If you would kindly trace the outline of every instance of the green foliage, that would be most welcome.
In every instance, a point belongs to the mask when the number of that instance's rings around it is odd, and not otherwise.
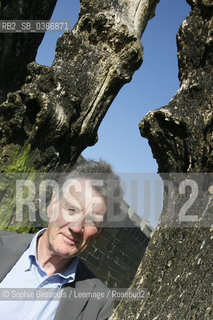
[[[28,160],[29,158],[30,150],[31,150],[30,146],[26,146],[20,153],[20,150],[15,151],[13,155],[11,164],[7,166],[4,170],[7,173],[20,173],[33,172],[34,170],[34,168],[29,166]]]

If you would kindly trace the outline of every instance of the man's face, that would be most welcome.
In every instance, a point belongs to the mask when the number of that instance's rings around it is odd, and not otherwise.
[[[98,220],[102,221],[107,208],[105,198],[93,188],[88,180],[73,180],[70,185],[70,181],[66,186],[62,197],[57,201],[55,196],[53,196],[50,203],[47,208],[47,213],[50,218],[50,220],[47,231],[47,236],[49,249],[55,254],[68,258],[76,256],[80,254],[90,244],[92,240],[97,238],[101,230],[98,227]]]

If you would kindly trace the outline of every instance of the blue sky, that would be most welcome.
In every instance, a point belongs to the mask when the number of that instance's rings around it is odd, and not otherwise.
[[[177,31],[181,23],[191,9],[185,0],[161,0],[156,9],[156,15],[153,19],[149,21],[147,28],[142,38],[142,42],[144,47],[144,61],[140,69],[136,71],[131,82],[123,87],[113,102],[98,131],[99,141],[93,146],[86,149],[83,154],[85,157],[89,157],[95,159],[103,158],[111,163],[117,172],[157,172],[157,165],[155,160],[152,156],[151,150],[146,139],[141,137],[138,127],[138,124],[146,113],[167,104],[179,87],[177,61],[176,36]],[[80,4],[78,0],[58,0],[52,19],[71,20],[73,25],[77,20]],[[38,51],[36,61],[41,64],[50,65],[53,61],[56,42],[60,34],[54,33],[47,33]]]
[[[87,158],[91,158],[97,160],[101,158],[109,162],[117,172],[124,173],[138,173],[157,172],[157,163],[153,158],[151,150],[146,139],[141,137],[138,127],[139,121],[150,111],[161,107],[167,104],[171,99],[179,87],[177,60],[176,35],[180,25],[190,11],[190,7],[185,0],[161,0],[157,7],[155,17],[149,21],[148,25],[142,37],[142,42],[144,49],[144,61],[140,69],[136,71],[131,82],[125,85],[118,94],[101,124],[98,133],[99,139],[96,145],[87,148],[82,154]],[[55,10],[52,17],[53,20],[71,20],[72,25],[77,21],[80,4],[78,0],[58,0]],[[36,62],[46,65],[51,65],[54,57],[54,52],[57,39],[60,35],[56,33],[47,33],[38,51]],[[134,208],[140,214],[144,212],[144,208]],[[149,219],[155,224],[153,218]]]

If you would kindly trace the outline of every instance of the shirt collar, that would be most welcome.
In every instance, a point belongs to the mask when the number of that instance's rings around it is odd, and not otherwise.
[[[46,228],[42,228],[44,229],[39,230],[35,235],[32,240],[30,245],[29,248],[28,256],[31,257],[29,256],[34,256],[36,259],[37,262],[37,241],[40,236],[48,229]]]
[[[25,271],[30,270],[32,266],[33,261],[34,262],[38,265],[37,256],[37,251],[36,253],[37,245],[37,241],[38,237],[42,235],[45,231],[48,228],[44,228],[40,230],[35,234],[35,235],[31,241],[31,242],[26,252],[27,254],[28,262],[26,263],[26,267]]]
[[[40,236],[47,230],[47,228],[43,228],[36,233],[31,242],[27,250],[28,263],[26,263],[26,266],[25,271],[30,270],[32,266],[33,263],[38,267],[36,268],[40,267],[41,268],[37,260],[37,241]],[[62,273],[55,273],[59,276],[63,278],[68,282],[73,281],[75,280],[77,265],[78,265],[79,257],[74,257],[66,270]]]

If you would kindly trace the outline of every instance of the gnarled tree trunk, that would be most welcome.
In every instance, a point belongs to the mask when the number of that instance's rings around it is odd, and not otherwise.
[[[42,35],[20,34],[1,35],[4,47],[1,47],[1,80],[6,73],[6,81],[1,81],[2,89],[2,103],[0,107],[0,164],[2,172],[11,173],[23,172],[32,173],[40,171],[67,171],[87,146],[92,145],[97,141],[97,130],[111,103],[120,89],[125,83],[130,81],[134,72],[142,64],[142,47],[140,38],[148,21],[154,14],[157,0],[114,0],[90,1],[82,0],[79,19],[73,30],[65,33],[57,42],[55,59],[51,67],[38,65],[33,60]],[[20,1],[18,9],[15,2],[1,3],[1,19],[49,19],[55,2],[50,5],[44,0],[40,5],[39,15],[37,9],[38,1],[26,1]],[[14,204],[8,209],[8,200],[3,195],[1,203],[1,227],[5,228],[20,227],[14,220]],[[29,223],[26,219],[21,228],[29,227]],[[5,189],[4,182],[1,186],[1,190]],[[11,88],[17,90],[11,93]],[[7,98],[3,99],[7,93]],[[16,49],[20,46],[20,50]]]
[[[212,219],[213,200],[212,193],[213,177],[212,173],[213,163],[212,139],[213,117],[213,88],[213,0],[187,0],[192,7],[192,11],[182,24],[177,35],[179,70],[180,88],[168,105],[155,111],[148,113],[139,125],[142,136],[148,138],[154,156],[158,163],[160,174],[165,181],[164,204],[162,215],[158,226],[149,245],[132,284],[133,288],[147,288],[148,295],[146,300],[132,302],[122,301],[119,305],[112,319],[135,319],[158,320],[173,319],[182,320],[201,319],[208,320],[213,319],[212,302],[212,274],[213,266],[212,243],[213,236]],[[166,176],[163,172],[167,172]]]

